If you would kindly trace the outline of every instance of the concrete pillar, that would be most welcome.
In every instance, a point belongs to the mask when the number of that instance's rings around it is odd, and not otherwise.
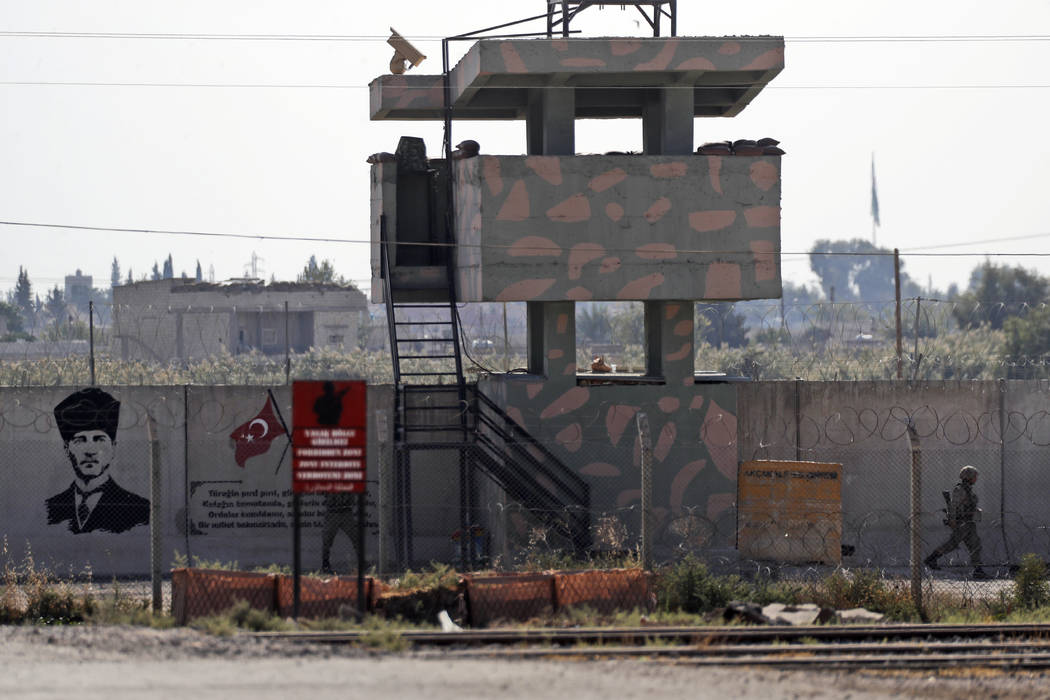
[[[568,87],[551,87],[530,90],[526,123],[527,141],[527,152],[531,155],[574,155],[575,151],[574,128],[575,116],[575,90]]]
[[[184,313],[178,310],[175,314],[175,354],[177,359],[182,360],[188,359],[186,357],[184,343]]]
[[[557,302],[527,302],[528,327],[528,365],[529,373],[543,375],[553,382],[575,383],[576,365],[575,321],[575,303],[570,301]]]
[[[689,301],[645,301],[644,305],[646,338],[646,374],[650,376],[662,376],[668,385],[692,384],[694,376],[694,303]]]
[[[643,109],[643,147],[645,155],[685,155],[693,152],[694,93],[691,87],[674,86],[649,90]]]
[[[530,373],[544,375],[552,379],[564,376],[571,362],[572,368],[568,373],[575,382],[575,347],[574,306],[573,302],[529,302],[527,306],[528,366]],[[527,152],[531,155],[575,155],[575,90],[563,87],[530,89],[526,124]]]

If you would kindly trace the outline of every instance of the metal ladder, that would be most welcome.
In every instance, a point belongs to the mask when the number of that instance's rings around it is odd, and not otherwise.
[[[411,456],[414,449],[456,449],[459,455],[461,528],[469,526],[469,504],[472,498],[472,473],[466,451],[471,447],[472,422],[462,361],[459,320],[454,288],[452,264],[446,264],[446,300],[434,303],[396,302],[391,281],[390,249],[385,216],[380,218],[381,263],[394,384],[394,416],[395,494],[399,504],[411,504]],[[412,519],[410,507],[400,507],[395,522],[398,560],[412,562]],[[422,443],[413,440],[413,434],[444,435],[443,441]],[[441,397],[437,402],[423,404],[412,399],[420,395]]]

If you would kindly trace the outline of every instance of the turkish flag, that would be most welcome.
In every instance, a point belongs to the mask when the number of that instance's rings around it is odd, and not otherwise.
[[[270,448],[272,441],[285,433],[275,414],[269,395],[265,405],[256,417],[238,427],[230,434],[230,438],[233,442],[235,461],[243,469],[247,460],[253,457],[266,453]]]

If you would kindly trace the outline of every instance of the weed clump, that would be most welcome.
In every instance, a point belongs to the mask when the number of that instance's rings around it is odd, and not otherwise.
[[[62,581],[52,572],[36,562],[31,551],[27,552],[23,561],[19,564],[6,557],[8,550],[6,540],[0,546],[0,554],[5,555],[5,563],[0,578],[0,623],[66,624],[83,622],[95,609],[95,601],[89,590],[77,590],[70,581]]]
[[[400,577],[391,582],[391,588],[395,590],[412,590],[442,588],[455,588],[458,584],[460,577],[459,573],[450,565],[438,562],[431,562],[429,570],[418,572],[408,570]]]
[[[256,632],[285,631],[295,629],[295,623],[283,619],[269,611],[252,608],[248,601],[240,600],[224,613],[195,619],[190,623],[189,627],[217,636],[229,636],[241,630]]]
[[[715,575],[698,559],[690,555],[657,573],[657,609],[667,613],[675,612],[701,614],[718,610],[735,600],[764,605],[774,602],[789,604],[815,603],[824,607],[843,609],[862,607],[898,620],[915,620],[917,616],[906,582],[887,581],[878,570],[837,571],[817,582],[784,582],[765,577],[749,580],[737,575]]]
[[[704,613],[723,607],[732,600],[750,599],[753,589],[739,576],[718,576],[711,574],[706,566],[691,554],[660,573],[657,596],[658,607],[666,611],[676,610],[688,613]]]
[[[852,571],[837,570],[811,589],[812,602],[835,609],[865,608],[872,611],[882,613],[893,619],[900,620],[913,620],[918,618],[918,613],[911,598],[909,584],[904,581],[887,581],[878,569],[857,569]]]
[[[1017,608],[1031,610],[1050,605],[1050,583],[1047,579],[1047,566],[1037,555],[1030,553],[1023,556],[1014,579],[1014,586],[1012,594],[1012,602]]]

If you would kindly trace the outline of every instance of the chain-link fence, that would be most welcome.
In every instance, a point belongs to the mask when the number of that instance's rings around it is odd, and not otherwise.
[[[573,604],[600,608],[606,599],[653,602],[650,579],[598,578],[596,595],[580,570],[660,568],[691,555],[714,572],[754,579],[815,581],[841,568],[876,570],[895,585],[910,587],[915,556],[927,599],[947,594],[968,601],[996,599],[1024,554],[1050,559],[1050,521],[1043,496],[1050,483],[1044,464],[1050,433],[1044,382],[714,382],[682,388],[694,398],[685,400],[669,388],[632,385],[578,386],[551,398],[514,375],[487,379],[438,424],[397,403],[392,386],[370,386],[366,529],[367,599],[372,610],[461,608],[484,619],[519,617],[529,610],[561,610]],[[290,474],[281,419],[291,420],[287,387],[112,387],[98,388],[0,388],[0,463],[7,466],[0,498],[6,562],[33,561],[67,578],[148,578],[157,551],[165,572],[192,565],[226,572],[191,576],[174,597],[173,608],[190,616],[256,593],[267,609],[286,612],[292,549]],[[319,495],[302,499],[303,570],[302,610],[333,617],[357,608],[355,534]],[[421,602],[403,581],[437,566],[472,576]],[[975,496],[981,513],[947,525],[962,465],[976,466]],[[515,613],[480,607],[500,584],[515,590]],[[743,491],[753,460],[761,460],[756,491]],[[416,407],[447,400],[422,390],[412,399]],[[650,436],[641,427],[643,414],[651,425]]]

